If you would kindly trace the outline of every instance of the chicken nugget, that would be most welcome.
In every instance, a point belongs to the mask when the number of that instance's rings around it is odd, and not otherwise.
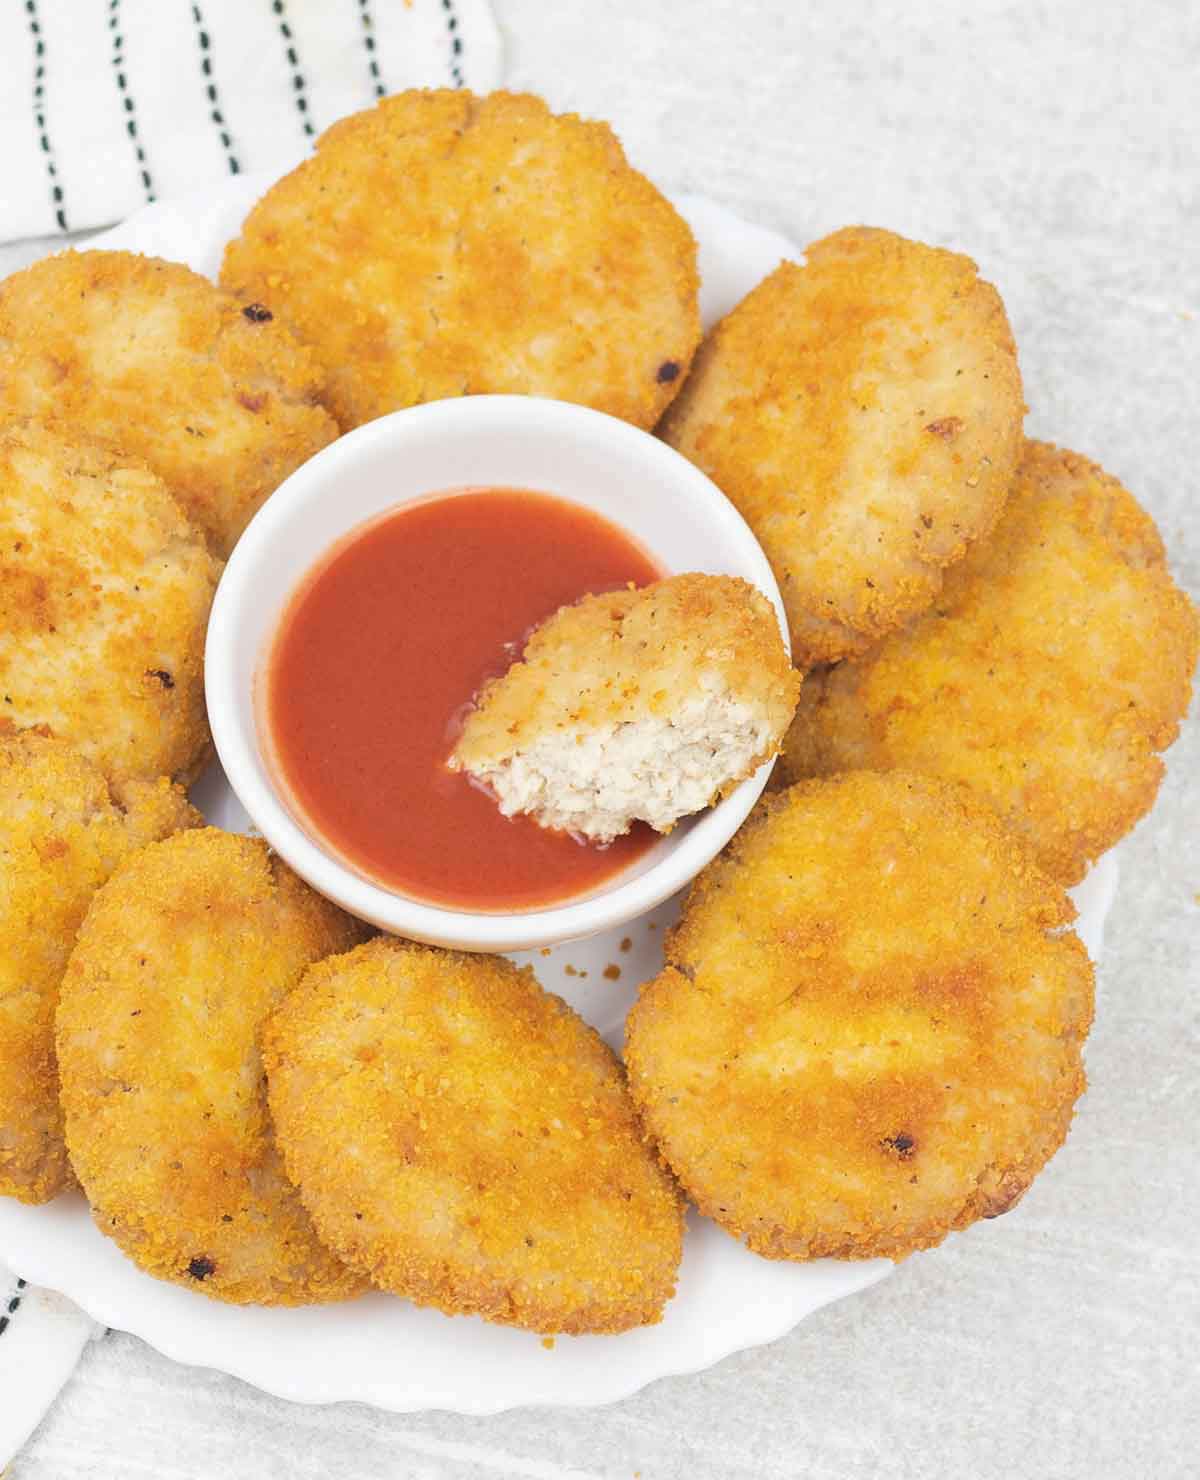
[[[0,417],[33,416],[56,420],[135,454],[164,480],[190,519],[203,530],[215,554],[226,557],[254,512],[290,473],[339,434],[336,425],[318,401],[322,377],[313,356],[260,304],[236,299],[181,264],[119,251],[68,251],[40,261],[0,283]]]
[[[522,660],[482,692],[449,761],[451,769],[464,769],[493,791],[505,816],[527,812],[543,825],[607,843],[641,819],[662,832],[731,790],[777,752],[796,704],[801,679],[791,668],[771,603],[747,581],[727,576],[685,574],[633,589],[586,597],[547,619],[530,636]]]
[[[179,788],[166,781],[128,783],[117,798],[97,768],[64,742],[35,731],[0,733],[0,1128],[0,1194],[31,1203],[47,1202],[73,1182],[64,1145],[54,1050],[54,1016],[61,979],[79,927],[92,896],[124,858],[146,844],[202,821]]]
[[[211,750],[203,690],[203,656],[207,621],[220,568],[158,478],[139,462],[76,434],[26,421],[0,429],[0,717],[20,729],[43,725],[73,744],[114,782],[168,776],[186,783],[198,772]]]
[[[317,153],[274,186],[256,206],[227,250],[220,281],[242,299],[257,299],[286,317],[320,356],[328,374],[327,403],[344,430],[415,403],[474,393],[522,393],[580,402],[649,429],[682,384],[700,335],[695,244],[688,226],[651,183],[630,167],[609,126],[551,112],[530,95],[443,90],[402,92],[332,126],[317,142]]]
[[[1158,753],[1172,743],[1187,709],[1198,641],[1197,612],[1171,579],[1155,524],[1118,482],[1085,457],[1031,441],[997,531],[950,573],[936,607],[863,658],[809,675],[781,763],[792,779],[858,768],[911,770],[967,783],[1031,844],[1043,869],[1067,885],[1079,882],[1091,861],[1123,836],[1153,804],[1164,769]]]
[[[842,230],[808,247],[805,266],[785,262],[745,298],[707,337],[684,389],[660,429],[662,437],[707,473],[737,506],[764,548],[779,581],[790,621],[794,662],[802,668],[857,653],[929,606],[940,590],[944,571],[995,524],[1017,464],[1024,407],[1014,342],[1000,297],[969,258],[861,226]]]
[[[966,790],[924,776],[860,773],[798,785],[769,799],[691,889],[679,924],[668,938],[664,971],[643,988],[627,1025],[626,1056],[631,1090],[666,1160],[698,1207],[759,1254],[780,1259],[900,1257],[940,1242],[948,1232],[1011,1208],[1064,1138],[1085,1080],[1080,1051],[1091,1021],[1094,975],[1082,943],[1064,928],[1076,913],[1062,889],[1040,872],[1027,848]]]
[[[478,1314],[491,1321],[547,1333],[615,1332],[658,1321],[673,1290],[682,1241],[682,1199],[644,1140],[618,1061],[598,1035],[559,998],[542,991],[532,973],[498,957],[441,951],[382,936],[348,955],[315,965],[274,1014],[263,1037],[270,1098],[284,1160],[324,1241],[382,1288],[450,1314]]]
[[[259,1041],[262,1022],[311,962],[361,940],[364,928],[301,882],[261,841],[209,828],[152,845],[124,864],[95,896],[63,978],[57,1021],[57,1046],[68,1151],[98,1227],[146,1272],[226,1302],[292,1305],[340,1300],[358,1293],[365,1285],[321,1245],[279,1159],[269,1116]]]

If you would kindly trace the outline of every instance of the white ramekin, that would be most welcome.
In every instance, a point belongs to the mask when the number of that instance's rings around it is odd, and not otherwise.
[[[553,907],[514,913],[476,913],[435,906],[388,891],[351,870],[293,815],[273,780],[258,733],[254,688],[284,606],[302,578],[342,536],[370,518],[416,497],[473,485],[523,488],[550,493],[582,504],[624,528],[670,572],[697,571],[742,576],[770,598],[786,631],[781,597],[766,558],[739,514],[709,479],[666,444],[622,421],[574,404],[521,396],[475,396],[420,405],[373,421],[331,444],[287,479],[258,512],[235,548],[219,585],[209,625],[206,654],[207,703],[215,744],[229,782],[264,837],[305,880],[352,913],[388,931],[425,942],[475,951],[516,951],[582,938],[634,919],[682,888],[722,848],[748,815],[771,769],[766,765],[715,807],[679,827],[598,893]]]

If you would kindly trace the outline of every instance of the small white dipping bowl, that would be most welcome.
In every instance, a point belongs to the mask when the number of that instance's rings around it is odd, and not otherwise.
[[[300,876],[348,911],[390,932],[433,944],[475,951],[511,951],[547,946],[622,925],[649,910],[683,887],[723,847],[747,816],[768,778],[769,763],[716,806],[677,827],[631,867],[594,893],[551,907],[512,913],[476,912],[426,904],[375,884],[347,865],[291,811],[271,773],[258,728],[255,689],[287,603],[301,581],[341,538],[363,523],[412,499],[471,486],[525,489],[552,494],[585,506],[627,531],[671,573],[694,571],[742,576],[771,599],[786,633],[782,601],[766,558],[737,511],[708,478],[666,444],[620,420],[573,404],[523,396],[474,396],[419,405],[373,421],[334,442],[290,476],[261,508],[236,546],[217,590],[206,641],[206,692],[211,729],[227,779],[264,837]]]

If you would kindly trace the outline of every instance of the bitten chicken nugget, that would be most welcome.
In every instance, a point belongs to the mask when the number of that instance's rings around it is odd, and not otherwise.
[[[1127,832],[1153,803],[1164,769],[1157,753],[1172,743],[1188,705],[1198,637],[1195,609],[1171,580],[1155,525],[1127,491],[1093,462],[1046,444],[1030,442],[1000,525],[952,572],[934,609],[860,660],[809,675],[785,749],[784,766],[792,778],[859,768],[916,770],[967,783],[1032,845],[1044,870],[1068,885],[1082,878],[1090,862]]]
[[[630,167],[609,126],[551,114],[542,101],[527,94],[407,91],[337,123],[318,140],[316,154],[274,186],[256,206],[226,253],[220,280],[240,298],[259,300],[285,317],[320,355],[328,373],[328,404],[344,430],[414,403],[473,393],[502,392],[549,396],[590,405],[646,428],[653,425],[681,385],[700,337],[695,244],[688,226],[650,182]]]
[[[127,862],[95,896],[63,979],[57,1022],[57,1046],[69,1155],[99,1227],[148,1273],[231,1303],[290,1305],[338,1300],[358,1293],[365,1284],[322,1247],[280,1162],[269,1117],[258,1039],[263,1020],[311,962],[354,945],[363,928],[305,885],[257,840],[205,828],[152,845]]]
[[[72,743],[114,782],[167,776],[186,782],[200,769],[211,748],[203,690],[203,656],[207,621],[220,568],[157,477],[140,462],[76,434],[26,421],[0,429],[0,717],[21,728],[43,725]]]
[[[318,401],[322,378],[313,357],[261,304],[235,299],[183,265],[120,251],[68,251],[40,261],[0,283],[0,415],[52,418],[134,453],[164,480],[187,514],[206,534],[215,553],[226,556],[254,512],[293,470],[337,436],[337,427]]]
[[[117,800],[97,768],[65,743],[34,731],[0,735],[0,1193],[34,1204],[49,1200],[73,1182],[64,1145],[54,1050],[54,1016],[60,982],[76,933],[93,894],[126,856],[146,844],[202,821],[179,788],[165,781],[126,784]]]
[[[994,526],[1020,453],[1023,398],[1013,339],[1000,297],[969,258],[861,226],[842,230],[808,247],[805,266],[785,262],[718,324],[700,349],[694,370],[659,432],[714,479],[745,517],[772,563],[788,611],[795,662],[802,668],[861,651],[930,605],[941,588],[942,572]]]
[[[1075,914],[1064,892],[1037,869],[1028,850],[970,792],[927,777],[863,773],[798,785],[771,798],[694,885],[667,944],[665,969],[643,989],[627,1025],[626,1056],[631,1089],[669,1165],[701,1209],[761,1255],[784,1259],[892,1257],[937,1244],[948,1232],[1010,1209],[1063,1140],[1084,1081],[1080,1050],[1092,1015],[1093,977],[1083,946],[1073,933],[1059,933]]]
[[[767,599],[744,579],[688,573],[638,588],[587,597],[550,617],[530,636],[522,660],[482,692],[450,759],[451,769],[465,769],[495,792],[503,814],[530,813],[543,825],[608,843],[640,818],[661,832],[725,794],[779,750],[802,682],[790,665],[774,611]]]
[[[660,1320],[681,1256],[683,1203],[644,1139],[618,1062],[597,1034],[534,978],[502,958],[437,950],[383,937],[311,969],[270,1020],[264,1039],[271,1106],[286,1164],[324,1241],[381,1287],[425,1305],[546,1333],[615,1332]]]

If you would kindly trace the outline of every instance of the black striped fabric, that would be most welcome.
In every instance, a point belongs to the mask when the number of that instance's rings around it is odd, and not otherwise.
[[[387,91],[378,61],[377,45],[374,33],[374,20],[372,11],[371,0],[359,0],[364,46],[368,60],[368,68],[375,96],[380,98],[386,95]]]
[[[26,1288],[26,1281],[18,1277],[13,1284],[3,1306],[0,1310],[0,1336],[4,1335],[10,1328],[21,1306],[23,1295]]]
[[[66,233],[70,228],[65,210],[63,189],[60,182],[47,128],[46,113],[45,82],[47,67],[47,50],[36,0],[24,0],[33,47],[34,64],[33,109],[38,141],[43,154],[55,220],[60,230]]]
[[[212,45],[211,38],[198,4],[193,3],[191,8],[200,55],[200,67],[212,122],[217,131],[230,173],[236,175],[241,169],[221,107],[213,68]]]
[[[469,87],[484,92],[500,83],[500,42],[488,0],[136,0],[0,0],[0,242],[76,231],[118,220],[142,205],[242,173],[289,169],[328,125],[392,92],[415,86]]]
[[[153,202],[156,197],[146,155],[139,134],[134,101],[129,89],[128,79],[123,59],[124,35],[121,26],[120,10],[121,0],[109,0],[109,27],[113,40],[112,65],[125,119],[125,129],[136,159],[139,174],[147,203]]]
[[[280,35],[284,45],[287,62],[291,70],[292,91],[303,131],[309,137],[314,137],[315,130],[309,114],[309,102],[306,91],[306,83],[297,50],[294,35],[287,19],[285,0],[272,0],[272,8],[278,19]]]

